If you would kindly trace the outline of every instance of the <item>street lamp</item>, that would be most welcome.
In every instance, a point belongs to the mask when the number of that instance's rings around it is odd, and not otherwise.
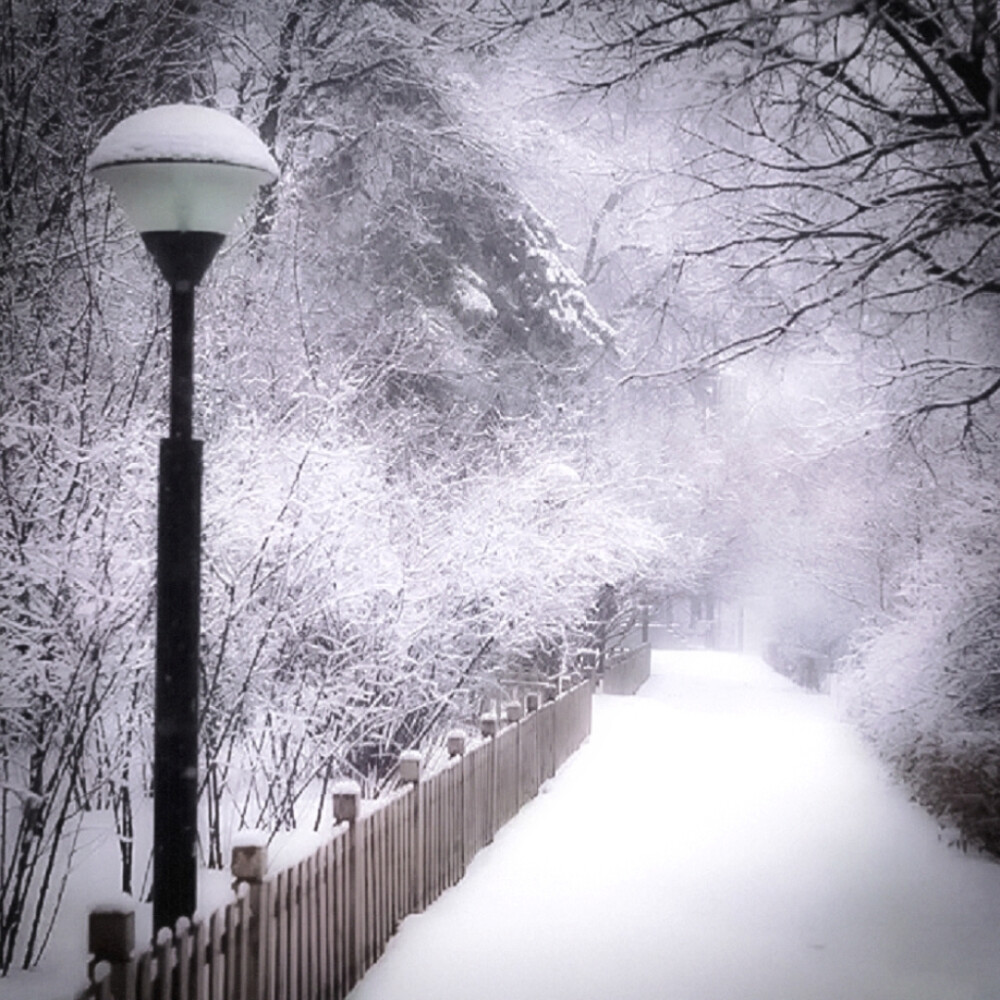
[[[156,672],[154,720],[154,821],[153,910],[154,930],[173,925],[179,916],[191,917],[196,907],[198,780],[198,687],[202,442],[193,438],[194,291],[226,236],[258,187],[278,179],[277,164],[260,139],[237,119],[208,107],[175,104],[149,108],[122,121],[103,138],[86,163],[93,175],[110,184],[126,216],[138,232],[171,288],[171,360],[169,437],[160,442],[157,589]]]

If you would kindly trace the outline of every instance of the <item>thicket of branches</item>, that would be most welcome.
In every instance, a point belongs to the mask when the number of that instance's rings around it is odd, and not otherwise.
[[[115,121],[145,106],[178,99],[216,103],[255,126],[281,161],[283,177],[227,244],[198,299],[197,431],[207,441],[201,723],[205,862],[219,865],[232,828],[321,823],[323,787],[345,773],[377,790],[400,751],[477,712],[505,679],[555,679],[594,638],[589,622],[600,589],[615,586],[623,600],[648,577],[692,587],[703,570],[698,544],[672,549],[670,525],[631,482],[634,469],[590,444],[606,403],[589,378],[615,344],[563,257],[553,229],[517,190],[501,155],[468,126],[429,24],[402,4],[287,2],[244,11],[226,4],[9,3],[0,27],[0,400],[0,971],[35,964],[45,947],[86,818],[99,810],[114,818],[124,890],[145,893],[146,859],[137,848],[149,788],[156,438],[164,432],[168,319],[164,289],[108,194],[84,174],[85,156]]]
[[[874,336],[890,336],[917,315],[947,316],[954,305],[983,298],[994,309],[997,224],[995,162],[997,158],[998,22],[993,4],[900,0],[830,5],[806,0],[765,5],[742,0],[706,3],[688,0],[648,3],[545,0],[517,18],[507,9],[481,13],[477,29],[489,38],[557,29],[564,38],[566,89],[604,94],[628,91],[634,102],[657,108],[665,129],[673,131],[671,172],[715,219],[678,254],[692,263],[706,255],[725,261],[738,293],[760,310],[753,329],[731,330],[696,362],[722,361],[800,330],[816,336],[832,325],[852,324]],[[986,400],[999,388],[994,359],[922,358],[896,338],[905,359],[935,388],[934,407],[972,405]]]

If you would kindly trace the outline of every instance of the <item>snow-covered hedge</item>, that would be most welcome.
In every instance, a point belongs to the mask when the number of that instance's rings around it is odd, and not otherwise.
[[[909,572],[900,606],[891,620],[881,624],[860,645],[841,684],[852,715],[921,801],[945,822],[957,825],[963,838],[1000,854],[1000,565],[1000,507],[996,493],[982,489],[976,497],[955,502]]]

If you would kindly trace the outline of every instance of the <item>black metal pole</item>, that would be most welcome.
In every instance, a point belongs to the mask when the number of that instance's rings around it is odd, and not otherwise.
[[[171,308],[171,361],[170,384],[170,438],[190,440],[193,434],[193,373],[194,351],[194,285],[187,281],[180,281],[172,285],[170,294]]]
[[[192,917],[197,901],[198,776],[198,698],[199,676],[202,441],[192,440],[194,313],[194,285],[182,280],[171,288],[172,335],[171,344],[170,435],[160,443],[154,763],[154,829],[153,908],[154,933],[162,927],[172,927],[180,916]]]

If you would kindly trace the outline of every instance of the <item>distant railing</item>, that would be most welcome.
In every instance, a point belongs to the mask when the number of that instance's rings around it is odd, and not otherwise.
[[[764,651],[764,659],[772,668],[806,689],[817,691],[827,684],[834,667],[834,659],[827,654],[807,647],[773,642],[768,643]]]
[[[648,642],[632,649],[610,651],[606,656],[604,669],[601,678],[601,689],[605,694],[622,695],[633,695],[651,675],[651,647]]]
[[[266,842],[244,837],[234,846],[232,868],[237,899],[202,921],[180,920],[175,928],[161,930],[154,947],[135,955],[134,912],[127,908],[103,908],[90,914],[91,984],[77,1000],[342,1000],[380,955],[405,915],[421,910],[462,877],[470,860],[583,742],[591,730],[592,686],[586,681],[542,705],[537,693],[506,707],[503,720],[489,714],[481,719],[482,739],[467,751],[460,733],[448,737],[449,762],[433,774],[422,777],[420,755],[403,754],[399,770],[404,786],[385,798],[362,803],[356,784],[339,785],[334,792],[335,832],[330,840],[307,860],[266,878]]]

